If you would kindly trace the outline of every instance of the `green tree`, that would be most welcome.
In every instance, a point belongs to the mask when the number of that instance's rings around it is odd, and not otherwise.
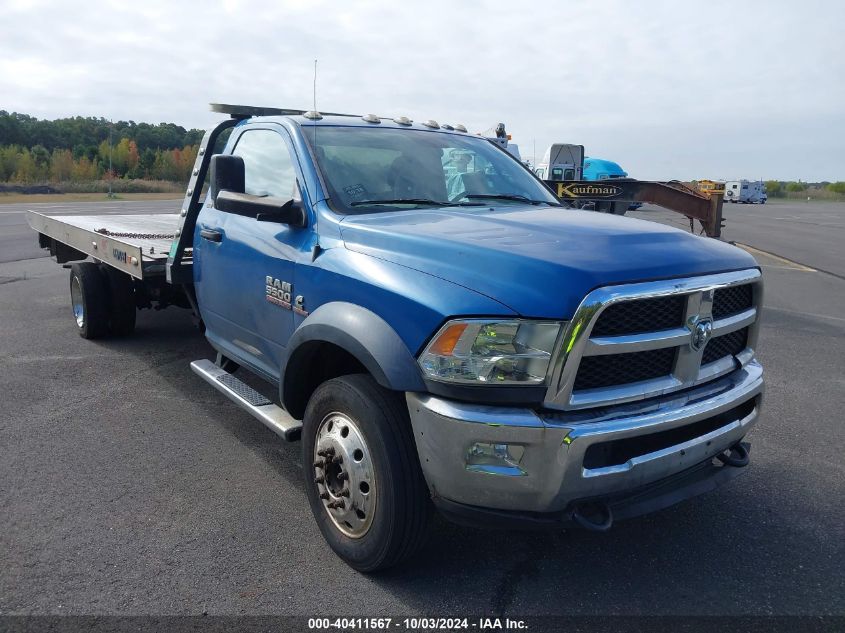
[[[767,193],[769,197],[783,197],[783,188],[781,182],[776,180],[768,180],[770,181],[765,181],[765,185]]]
[[[118,176],[121,176],[125,174],[129,167],[129,145],[130,141],[126,138],[122,138],[113,148],[113,169]]]
[[[37,183],[40,179],[39,168],[31,153],[28,149],[23,149],[17,157],[16,171],[12,179],[16,182],[24,184]]]
[[[71,151],[67,149],[55,149],[52,154],[50,168],[50,180],[53,182],[65,182],[71,180],[73,172],[74,162],[73,156]]]
[[[786,190],[790,192],[800,192],[805,191],[807,187],[804,183],[800,182],[789,182],[786,186]]]
[[[11,181],[16,172],[20,153],[20,148],[14,145],[4,147],[0,147],[0,181],[5,182]]]
[[[827,185],[827,189],[835,193],[840,194],[845,194],[845,181],[837,181]]]

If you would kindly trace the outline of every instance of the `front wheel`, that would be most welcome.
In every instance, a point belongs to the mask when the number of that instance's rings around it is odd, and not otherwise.
[[[419,464],[406,405],[401,395],[381,387],[369,375],[349,375],[327,381],[316,390],[309,401],[303,420],[303,466],[307,494],[313,514],[324,537],[336,554],[356,570],[370,572],[387,568],[408,559],[423,544],[431,511],[426,485]]]

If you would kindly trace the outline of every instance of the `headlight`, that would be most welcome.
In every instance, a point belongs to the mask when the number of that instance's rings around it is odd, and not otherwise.
[[[425,376],[433,380],[465,383],[507,385],[517,384],[522,385],[542,384],[545,380],[554,348],[562,323],[515,320],[484,320],[471,319],[448,321],[438,332],[418,359]]]

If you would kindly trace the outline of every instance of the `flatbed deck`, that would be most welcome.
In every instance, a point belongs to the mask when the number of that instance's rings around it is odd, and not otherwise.
[[[127,215],[52,216],[28,210],[27,221],[34,230],[93,258],[125,272],[138,279],[164,275],[169,252],[180,227],[181,217],[178,213]]]

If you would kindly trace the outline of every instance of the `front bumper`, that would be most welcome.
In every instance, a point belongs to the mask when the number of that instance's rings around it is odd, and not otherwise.
[[[525,513],[559,513],[584,501],[605,498],[618,499],[697,469],[742,440],[757,420],[763,391],[762,367],[755,359],[726,377],[686,392],[634,404],[569,412],[538,411],[455,402],[416,392],[406,395],[421,465],[432,496],[442,506],[464,506]],[[694,489],[702,491],[708,486],[699,486]]]

